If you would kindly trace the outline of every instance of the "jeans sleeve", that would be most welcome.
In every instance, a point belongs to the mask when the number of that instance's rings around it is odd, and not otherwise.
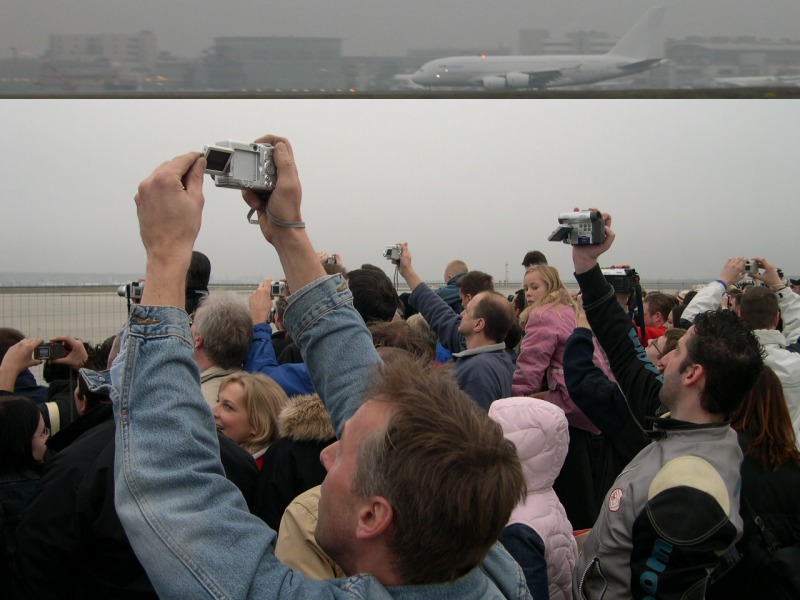
[[[353,415],[363,399],[367,386],[375,368],[381,361],[372,342],[372,336],[352,302],[352,297],[342,275],[323,277],[303,287],[289,297],[289,303],[283,321],[302,350],[313,386],[329,411],[334,429],[339,437],[345,421]]]
[[[131,544],[160,597],[266,598],[283,597],[324,597],[325,589],[305,589],[309,583],[274,558],[275,532],[250,513],[240,491],[224,476],[214,424],[200,390],[199,372],[193,358],[188,316],[181,309],[138,305],[132,309],[123,360],[116,365],[118,388],[112,394],[116,424],[115,507]]]

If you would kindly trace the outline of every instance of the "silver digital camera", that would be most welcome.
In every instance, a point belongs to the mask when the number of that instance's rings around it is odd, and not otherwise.
[[[393,246],[387,246],[384,251],[383,256],[385,258],[388,260],[399,260],[402,255],[402,250],[400,246],[395,245]]]
[[[286,282],[282,281],[278,281],[271,284],[271,297],[278,297],[287,295]]]
[[[141,300],[145,282],[136,281],[119,286],[117,292],[120,297],[124,297],[130,300]]]
[[[273,153],[273,146],[269,144],[247,143],[228,140],[205,146],[203,153],[207,161],[205,173],[210,175],[217,187],[237,189],[247,189],[257,192],[269,192],[274,189],[276,182],[276,169],[272,159]]]
[[[759,273],[759,265],[757,260],[753,259],[747,259],[745,263],[743,271],[748,274]]]
[[[568,212],[560,214],[558,218],[559,227],[550,234],[548,241],[561,241],[566,244],[575,245],[593,245],[602,243],[605,239],[604,223],[600,211],[587,211]]]

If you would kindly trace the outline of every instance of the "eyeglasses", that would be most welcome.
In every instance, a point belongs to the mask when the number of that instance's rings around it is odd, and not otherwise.
[[[50,435],[50,429],[47,427],[45,427],[42,432],[42,433],[38,435],[35,435],[32,437],[37,438],[42,437],[46,437]]]
[[[650,340],[650,345],[657,351],[659,358],[663,356],[663,352],[659,347],[657,344],[657,339],[659,338],[654,338]]]

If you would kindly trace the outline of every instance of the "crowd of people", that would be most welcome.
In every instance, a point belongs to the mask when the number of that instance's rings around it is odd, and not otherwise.
[[[432,289],[418,277],[408,243],[398,242],[394,264],[411,291],[400,296],[384,270],[369,264],[348,270],[340,256],[315,252],[302,219],[300,182],[288,139],[267,135],[256,141],[273,144],[278,183],[268,197],[247,190],[242,193],[284,269],[283,285],[262,281],[247,302],[229,293],[208,291],[212,263],[193,247],[201,225],[205,158],[193,152],[165,162],[140,184],[135,200],[147,262],[142,296],[119,333],[96,347],[67,336],[52,339],[64,352],[45,364],[46,387],[37,383],[30,371],[40,340],[0,327],[0,596],[12,598],[609,598],[796,597],[800,567],[800,280],[785,281],[768,259],[731,257],[716,280],[691,295],[643,291],[635,276],[621,289],[598,264],[617,236],[605,212],[603,243],[571,246],[578,293],[572,295],[540,250],[525,255],[523,289],[508,298],[495,291],[492,278],[455,258],[445,265],[443,287]]]

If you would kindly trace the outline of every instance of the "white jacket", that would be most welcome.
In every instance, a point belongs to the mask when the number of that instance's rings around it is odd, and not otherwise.
[[[530,397],[514,397],[495,401],[490,407],[489,416],[500,425],[506,438],[515,444],[521,462],[526,483],[526,498],[513,510],[508,525],[520,523],[531,527],[544,540],[550,600],[572,599],[572,571],[577,561],[578,552],[572,526],[552,486],[564,463],[569,443],[568,425],[564,410],[549,402]]]
[[[800,296],[787,287],[776,293],[783,323],[783,333],[776,330],[758,329],[754,331],[765,351],[765,364],[773,369],[782,384],[785,398],[796,434],[798,450],[800,447],[800,354],[786,349],[787,343],[797,342],[800,335]],[[698,292],[687,307],[682,318],[693,322],[695,317],[702,312],[718,309],[724,289],[720,282],[713,282]]]

